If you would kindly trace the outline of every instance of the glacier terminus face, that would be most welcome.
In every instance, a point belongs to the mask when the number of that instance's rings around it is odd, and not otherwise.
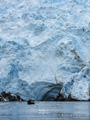
[[[43,96],[47,95],[47,91],[51,96],[57,97],[55,96],[60,92],[67,98],[71,94],[72,98],[79,100],[90,100],[90,1],[88,0],[12,0],[0,0],[0,93],[4,91],[19,95],[23,99],[27,100],[30,98],[37,100],[42,100]],[[63,83],[63,87],[58,87],[59,83]],[[51,92],[52,89],[52,94]]]

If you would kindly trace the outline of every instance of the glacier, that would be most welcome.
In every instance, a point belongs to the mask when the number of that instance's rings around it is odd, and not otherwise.
[[[89,100],[90,98],[90,40],[90,1],[88,0],[31,0],[0,0],[0,93],[4,91],[19,95],[23,99],[27,100],[30,98],[37,100],[43,100],[43,96],[47,95],[48,92],[51,98],[55,98],[60,91],[66,98],[70,93],[73,98],[80,100]],[[63,83],[63,88],[62,86]]]

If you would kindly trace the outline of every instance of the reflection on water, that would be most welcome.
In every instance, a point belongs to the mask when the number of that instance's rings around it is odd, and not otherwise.
[[[4,103],[2,101],[0,104],[0,120],[90,120],[90,102],[36,102],[36,104],[32,105],[27,105],[27,103],[25,102],[8,102]]]

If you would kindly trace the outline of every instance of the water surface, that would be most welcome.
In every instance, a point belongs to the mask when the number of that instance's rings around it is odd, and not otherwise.
[[[25,102],[0,102],[0,120],[90,120],[90,102],[37,102],[33,105],[27,105],[27,103]]]

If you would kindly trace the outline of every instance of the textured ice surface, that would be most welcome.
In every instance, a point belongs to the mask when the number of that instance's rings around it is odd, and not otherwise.
[[[89,86],[90,88],[90,68],[86,67],[84,68],[78,73],[72,77],[71,81],[66,83],[63,88],[61,92],[66,96],[64,97],[68,97],[69,94],[71,94],[72,98],[77,98],[79,100],[89,100],[90,98],[89,93],[90,95],[89,91],[90,93],[89,89],[90,90]]]
[[[83,77],[83,71],[87,71],[89,69],[90,59],[90,1],[88,0],[31,0],[1,0],[0,3],[0,92],[5,91],[16,93],[27,99],[28,96],[35,96],[34,89],[31,89],[31,84],[39,81],[55,83],[64,82],[65,86],[62,91],[64,90],[65,95],[71,93],[73,97],[80,99],[89,99],[88,89],[88,85],[90,80],[89,72],[84,74],[86,74],[86,77]],[[38,84],[35,84],[39,92],[40,87],[38,87]],[[74,81],[72,85],[72,77]],[[70,84],[68,87],[68,81]]]

